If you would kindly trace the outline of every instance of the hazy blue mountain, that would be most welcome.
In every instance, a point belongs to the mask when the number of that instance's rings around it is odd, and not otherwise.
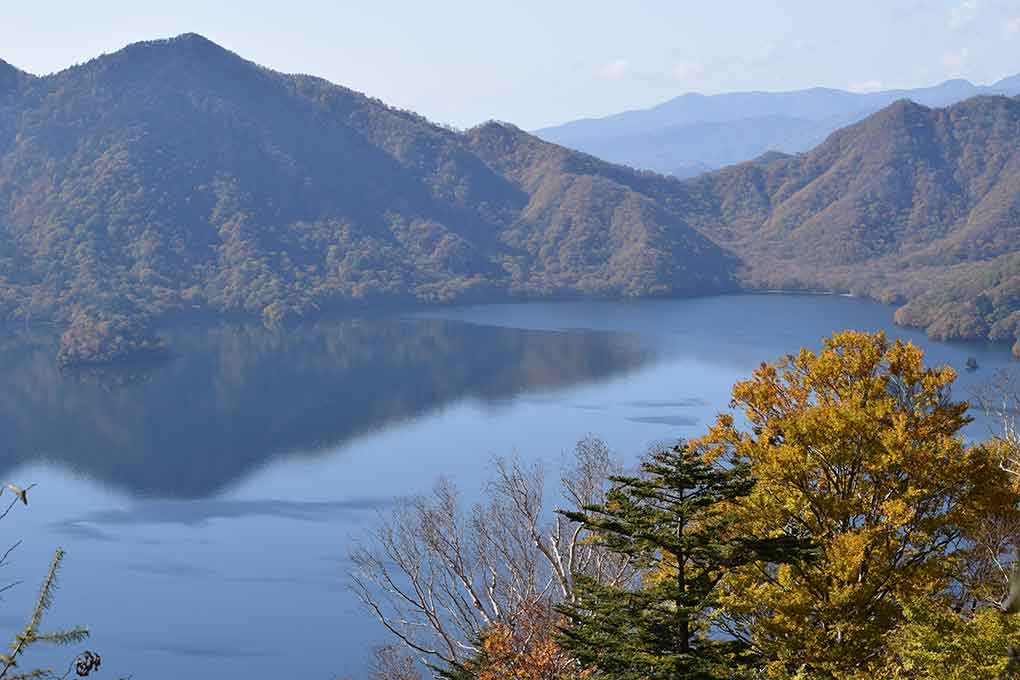
[[[704,166],[713,169],[751,159],[771,150],[793,153],[805,151],[819,144],[835,130],[858,121],[900,99],[909,99],[926,106],[941,107],[981,94],[1020,95],[1020,74],[987,86],[976,85],[964,80],[950,80],[932,87],[860,93],[824,88],[784,92],[741,92],[708,96],[695,93],[685,94],[649,109],[629,111],[597,119],[584,119],[535,131],[540,138],[615,162],[682,177],[691,176],[691,168]]]
[[[699,162],[693,162],[678,167],[667,173],[678,179],[688,179],[712,170],[707,164]]]
[[[839,126],[837,121],[830,119],[821,122],[781,115],[770,115],[723,122],[704,122],[675,125],[641,134],[589,139],[582,144],[584,151],[605,160],[684,178],[758,156],[770,150],[793,150],[808,149],[822,142],[831,131]]]
[[[1018,74],[1013,76],[1003,79],[995,83],[992,88],[1000,91],[1001,94],[1016,96],[1020,91],[1020,74]]]

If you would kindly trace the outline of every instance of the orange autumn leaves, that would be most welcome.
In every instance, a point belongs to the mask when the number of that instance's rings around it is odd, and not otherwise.
[[[535,605],[524,610],[513,625],[500,624],[489,630],[483,639],[479,658],[473,665],[477,680],[578,680],[589,676],[586,672],[576,672],[574,662],[554,641],[559,617],[541,605]]]

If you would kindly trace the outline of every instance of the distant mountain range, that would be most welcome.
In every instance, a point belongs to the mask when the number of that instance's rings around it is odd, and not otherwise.
[[[684,178],[754,158],[768,151],[794,153],[806,151],[821,143],[835,130],[858,121],[900,99],[907,99],[929,107],[942,107],[979,95],[1020,95],[1020,74],[987,86],[976,85],[964,80],[952,80],[927,88],[860,93],[824,88],[784,92],[741,92],[708,96],[694,93],[682,95],[649,109],[629,111],[597,119],[584,119],[534,131],[540,138],[611,161]]]
[[[353,305],[448,302],[529,298],[670,296],[711,294],[741,289],[846,290],[904,304],[897,318],[942,337],[1013,339],[1020,329],[1020,101],[1000,96],[974,98],[941,110],[900,101],[831,136],[813,151],[795,157],[772,152],[755,160],[685,181],[623,167],[543,141],[508,124],[490,123],[458,133],[321,79],[271,72],[194,35],[140,44],[41,79],[0,66],[0,319],[57,322],[69,327],[64,355],[86,359],[129,352],[138,331],[185,313],[253,315],[273,324]]]

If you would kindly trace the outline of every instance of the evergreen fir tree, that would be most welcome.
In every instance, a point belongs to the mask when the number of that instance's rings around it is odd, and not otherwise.
[[[563,512],[566,516],[583,524],[605,546],[632,559],[640,569],[641,579],[624,588],[610,587],[579,576],[576,600],[560,607],[567,620],[558,642],[593,676],[625,680],[698,680],[732,676],[730,669],[750,655],[746,643],[719,635],[712,618],[718,614],[713,597],[717,584],[730,570],[755,562],[787,562],[802,556],[805,546],[790,538],[755,538],[738,535],[735,502],[749,494],[754,484],[746,467],[725,467],[709,463],[682,442],[671,449],[652,452],[641,465],[642,475],[612,477],[613,487],[603,505],[584,508],[582,512]]]
[[[52,669],[18,670],[17,665],[19,657],[28,649],[38,643],[45,643],[59,645],[68,645],[80,643],[89,637],[88,629],[80,627],[50,632],[41,632],[40,629],[45,612],[51,607],[59,570],[64,556],[63,550],[57,549],[49,569],[40,589],[40,593],[30,618],[22,631],[15,636],[7,654],[0,654],[0,680],[26,680],[30,678],[57,677]],[[80,677],[87,676],[91,669],[85,672],[77,672]]]

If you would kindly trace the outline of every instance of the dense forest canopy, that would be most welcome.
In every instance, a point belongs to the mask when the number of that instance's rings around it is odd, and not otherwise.
[[[51,321],[66,327],[64,361],[87,362],[159,346],[144,330],[172,315],[197,312],[253,315],[275,324],[335,307],[381,303],[429,303],[540,297],[701,295],[739,289],[846,290],[904,304],[897,319],[943,337],[1014,339],[1020,330],[1018,260],[1014,250],[1020,198],[1020,101],[1003,97],[981,97],[941,110],[900,102],[833,136],[807,155],[772,155],[685,182],[612,164],[540,140],[508,124],[490,123],[459,133],[312,76],[280,74],[253,64],[194,34],[136,45],[50,76],[34,77],[0,63],[0,318],[10,321]]]
[[[433,302],[516,296],[691,294],[732,288],[725,253],[652,199],[609,177],[570,166],[571,154],[507,126],[491,123],[463,135],[316,78],[278,74],[241,59],[196,35],[138,45],[45,78],[13,78],[0,107],[0,309],[6,318],[70,320],[76,310],[149,319],[195,309],[256,314],[274,322],[332,305],[381,301]],[[498,149],[500,164],[485,161],[480,151]]]
[[[930,109],[902,100],[856,125],[837,132],[810,153],[739,165],[693,181],[690,185],[713,208],[690,222],[739,255],[747,268],[743,282],[752,288],[846,290],[904,306],[897,313],[898,322],[924,328],[934,337],[1007,339],[1017,337],[1020,283],[1016,246],[1020,221],[1020,100],[1006,97],[978,97],[944,109]]]

